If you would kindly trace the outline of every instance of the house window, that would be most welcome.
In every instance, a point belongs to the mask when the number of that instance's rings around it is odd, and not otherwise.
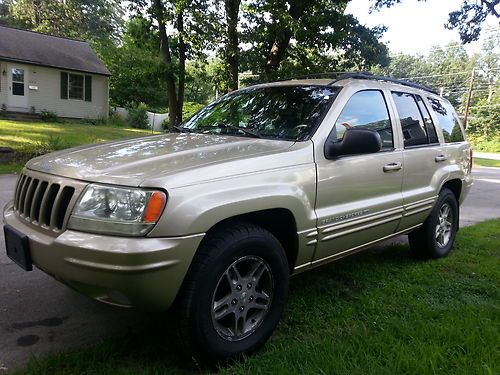
[[[72,99],[79,100],[92,101],[92,76],[86,75],[76,74],[64,72],[61,72],[61,91],[60,95],[61,99]]]
[[[82,75],[73,74],[69,74],[68,87],[68,95],[69,99],[78,99],[83,100],[84,96],[84,76]]]

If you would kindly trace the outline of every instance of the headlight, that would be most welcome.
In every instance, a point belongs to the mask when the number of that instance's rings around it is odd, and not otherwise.
[[[140,236],[146,234],[156,223],[162,214],[166,201],[166,196],[164,192],[160,191],[132,188],[123,188],[92,184],[88,186],[79,199],[74,208],[68,223],[68,228],[81,231],[99,233],[133,236]]]

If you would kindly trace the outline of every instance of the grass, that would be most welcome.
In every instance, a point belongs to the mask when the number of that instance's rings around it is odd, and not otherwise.
[[[388,374],[500,374],[500,326],[499,299],[500,269],[499,264],[500,220],[493,220],[460,230],[454,250],[449,257],[436,261],[418,261],[411,257],[406,246],[390,246],[378,251],[369,251],[298,276],[292,280],[289,299],[281,322],[275,334],[262,351],[251,357],[220,370],[220,374]],[[165,320],[158,318],[147,321],[142,326],[93,347],[56,354],[40,360],[33,359],[18,374],[190,374],[203,371],[190,361],[179,359]]]
[[[473,161],[474,161],[474,165],[478,166],[489,167],[499,167],[500,169],[500,160],[496,160],[479,158],[474,158]]]
[[[18,155],[17,160],[11,164],[4,164],[0,165],[0,173],[7,173],[19,171],[28,159],[38,154],[81,145],[94,143],[116,139],[137,137],[151,134],[150,130],[144,130],[114,126],[94,125],[82,123],[62,123],[26,122],[18,121],[0,120],[0,146],[13,148]]]

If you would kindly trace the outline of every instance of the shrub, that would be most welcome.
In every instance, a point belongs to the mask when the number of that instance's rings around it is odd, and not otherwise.
[[[184,103],[183,112],[183,120],[186,120],[201,109],[205,107],[205,104],[201,104],[196,102],[186,102]]]
[[[150,127],[149,125],[147,113],[147,107],[144,103],[140,103],[136,106],[128,109],[128,115],[127,122],[131,127],[141,129],[147,129]]]
[[[108,125],[115,126],[123,127],[126,126],[126,122],[124,118],[117,113],[115,112],[111,112],[107,121]]]
[[[161,125],[163,130],[169,130],[170,128],[170,124],[169,119],[168,117],[163,120]]]
[[[43,122],[59,122],[59,118],[57,114],[54,112],[45,109],[40,112],[40,116]]]
[[[99,125],[107,125],[109,120],[103,117],[99,117],[97,118],[87,118],[81,121],[86,124],[98,126]]]

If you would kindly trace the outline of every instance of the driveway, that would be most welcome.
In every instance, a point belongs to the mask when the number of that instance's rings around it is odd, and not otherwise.
[[[93,344],[112,334],[143,324],[149,317],[134,311],[110,307],[99,303],[78,294],[36,269],[32,272],[26,273],[6,257],[3,230],[0,235],[0,372],[22,366],[33,356],[37,357],[52,351],[59,351]],[[488,168],[480,168],[473,171],[476,180],[468,198],[461,210],[461,225],[469,225],[486,219],[500,217],[500,169]],[[0,208],[12,197],[16,176],[12,175],[0,175]],[[404,236],[397,242],[406,241]]]

